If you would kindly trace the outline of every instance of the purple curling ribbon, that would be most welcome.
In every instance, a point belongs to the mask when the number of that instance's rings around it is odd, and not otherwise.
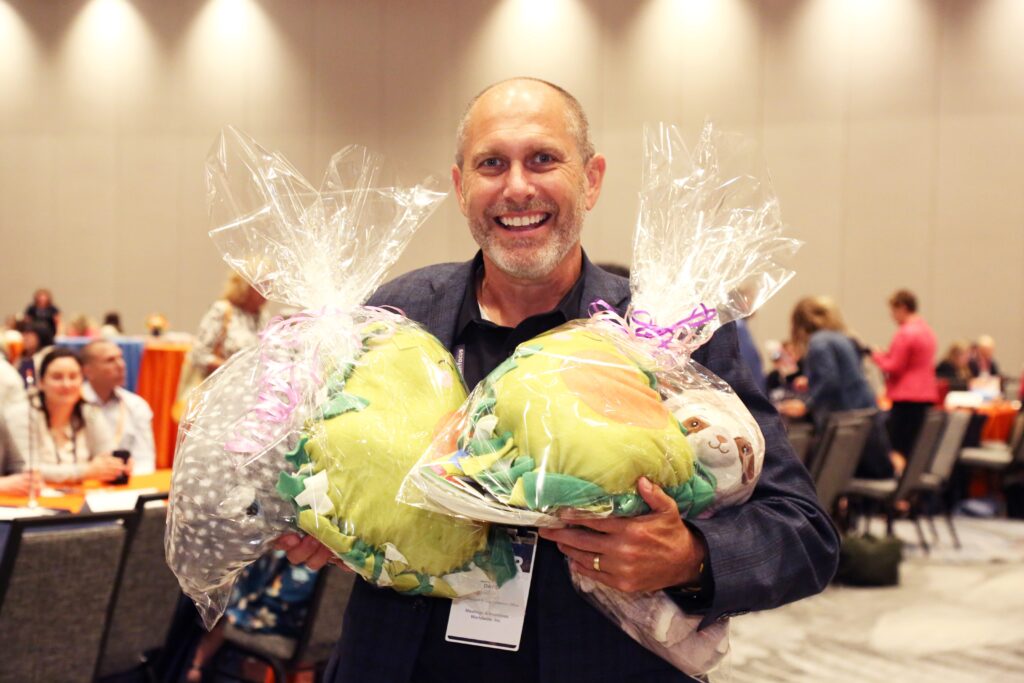
[[[701,303],[693,310],[689,316],[669,326],[661,326],[656,324],[649,312],[644,310],[632,311],[627,321],[615,311],[613,307],[603,300],[597,300],[590,305],[591,319],[612,323],[616,328],[624,330],[634,338],[658,342],[658,348],[664,349],[675,348],[685,349],[690,345],[696,335],[703,327],[717,317],[717,311]]]
[[[305,393],[301,390],[309,385],[317,386],[321,383],[316,350],[297,360],[294,353],[302,348],[301,329],[326,314],[322,311],[305,311],[289,318],[275,317],[260,335],[260,379],[256,403],[233,430],[233,436],[225,442],[225,451],[243,455],[258,454],[270,447],[281,437],[281,426],[290,428],[293,416],[302,404]]]
[[[309,328],[325,317],[339,314],[338,309],[326,308],[315,311],[306,310],[288,318],[275,317],[260,335],[260,378],[256,403],[234,429],[233,434],[225,443],[225,451],[242,455],[257,455],[272,447],[293,429],[297,411],[303,406],[303,401],[314,394],[324,381],[319,368],[320,347],[309,348],[305,342]],[[374,336],[388,336],[394,328],[386,319],[401,313],[398,309],[362,307],[361,312],[378,314],[372,317],[372,323],[383,323],[383,327],[372,331]],[[362,334],[353,327],[353,349],[358,348]]]

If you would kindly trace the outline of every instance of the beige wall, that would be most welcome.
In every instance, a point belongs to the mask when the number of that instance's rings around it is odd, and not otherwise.
[[[358,142],[445,176],[450,163],[452,129],[466,99],[489,81],[526,73],[557,81],[578,95],[591,115],[596,143],[610,159],[605,194],[589,222],[584,242],[596,260],[623,260],[629,252],[639,177],[641,124],[664,118],[695,134],[705,116],[761,140],[792,234],[808,242],[795,264],[800,274],[752,323],[759,338],[784,337],[791,303],[807,293],[837,296],[852,327],[870,343],[885,344],[892,332],[884,300],[898,286],[916,290],[943,346],[954,337],[995,335],[1006,371],[1018,372],[1024,359],[1024,143],[1024,3],[1017,0],[652,0],[356,1],[320,0],[0,0],[0,313],[21,310],[34,286],[49,285],[66,313],[120,309],[131,331],[140,331],[145,314],[162,310],[178,329],[192,329],[225,275],[206,232],[201,164],[220,126],[236,124],[317,180],[329,155],[344,143]],[[420,232],[395,272],[472,254],[455,202],[450,199]]]

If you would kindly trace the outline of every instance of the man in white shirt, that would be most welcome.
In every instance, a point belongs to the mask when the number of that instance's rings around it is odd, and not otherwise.
[[[143,398],[123,388],[125,377],[125,364],[121,348],[111,341],[100,340],[89,343],[82,349],[83,372],[88,383],[83,386],[82,394],[85,401],[98,407],[107,420],[114,434],[118,449],[130,451],[134,474],[143,474],[153,472],[155,468],[155,447],[152,426],[153,413],[150,407]]]

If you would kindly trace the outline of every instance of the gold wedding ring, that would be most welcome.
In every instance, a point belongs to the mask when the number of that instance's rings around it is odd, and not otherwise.
[[[593,568],[595,572],[601,572],[600,561],[600,555],[595,555],[593,559]]]

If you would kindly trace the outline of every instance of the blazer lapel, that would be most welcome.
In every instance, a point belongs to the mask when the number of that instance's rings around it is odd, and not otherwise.
[[[590,315],[590,305],[596,301],[604,301],[617,310],[620,314],[624,314],[630,299],[629,282],[602,269],[592,263],[584,252],[583,257],[583,270],[585,277],[584,290],[582,294],[578,317],[587,319]]]
[[[431,289],[433,293],[433,300],[427,318],[428,327],[432,332],[446,348],[451,348],[454,342],[455,332],[459,314],[466,291],[466,287],[474,262],[471,260],[457,266],[447,277],[431,283]]]

